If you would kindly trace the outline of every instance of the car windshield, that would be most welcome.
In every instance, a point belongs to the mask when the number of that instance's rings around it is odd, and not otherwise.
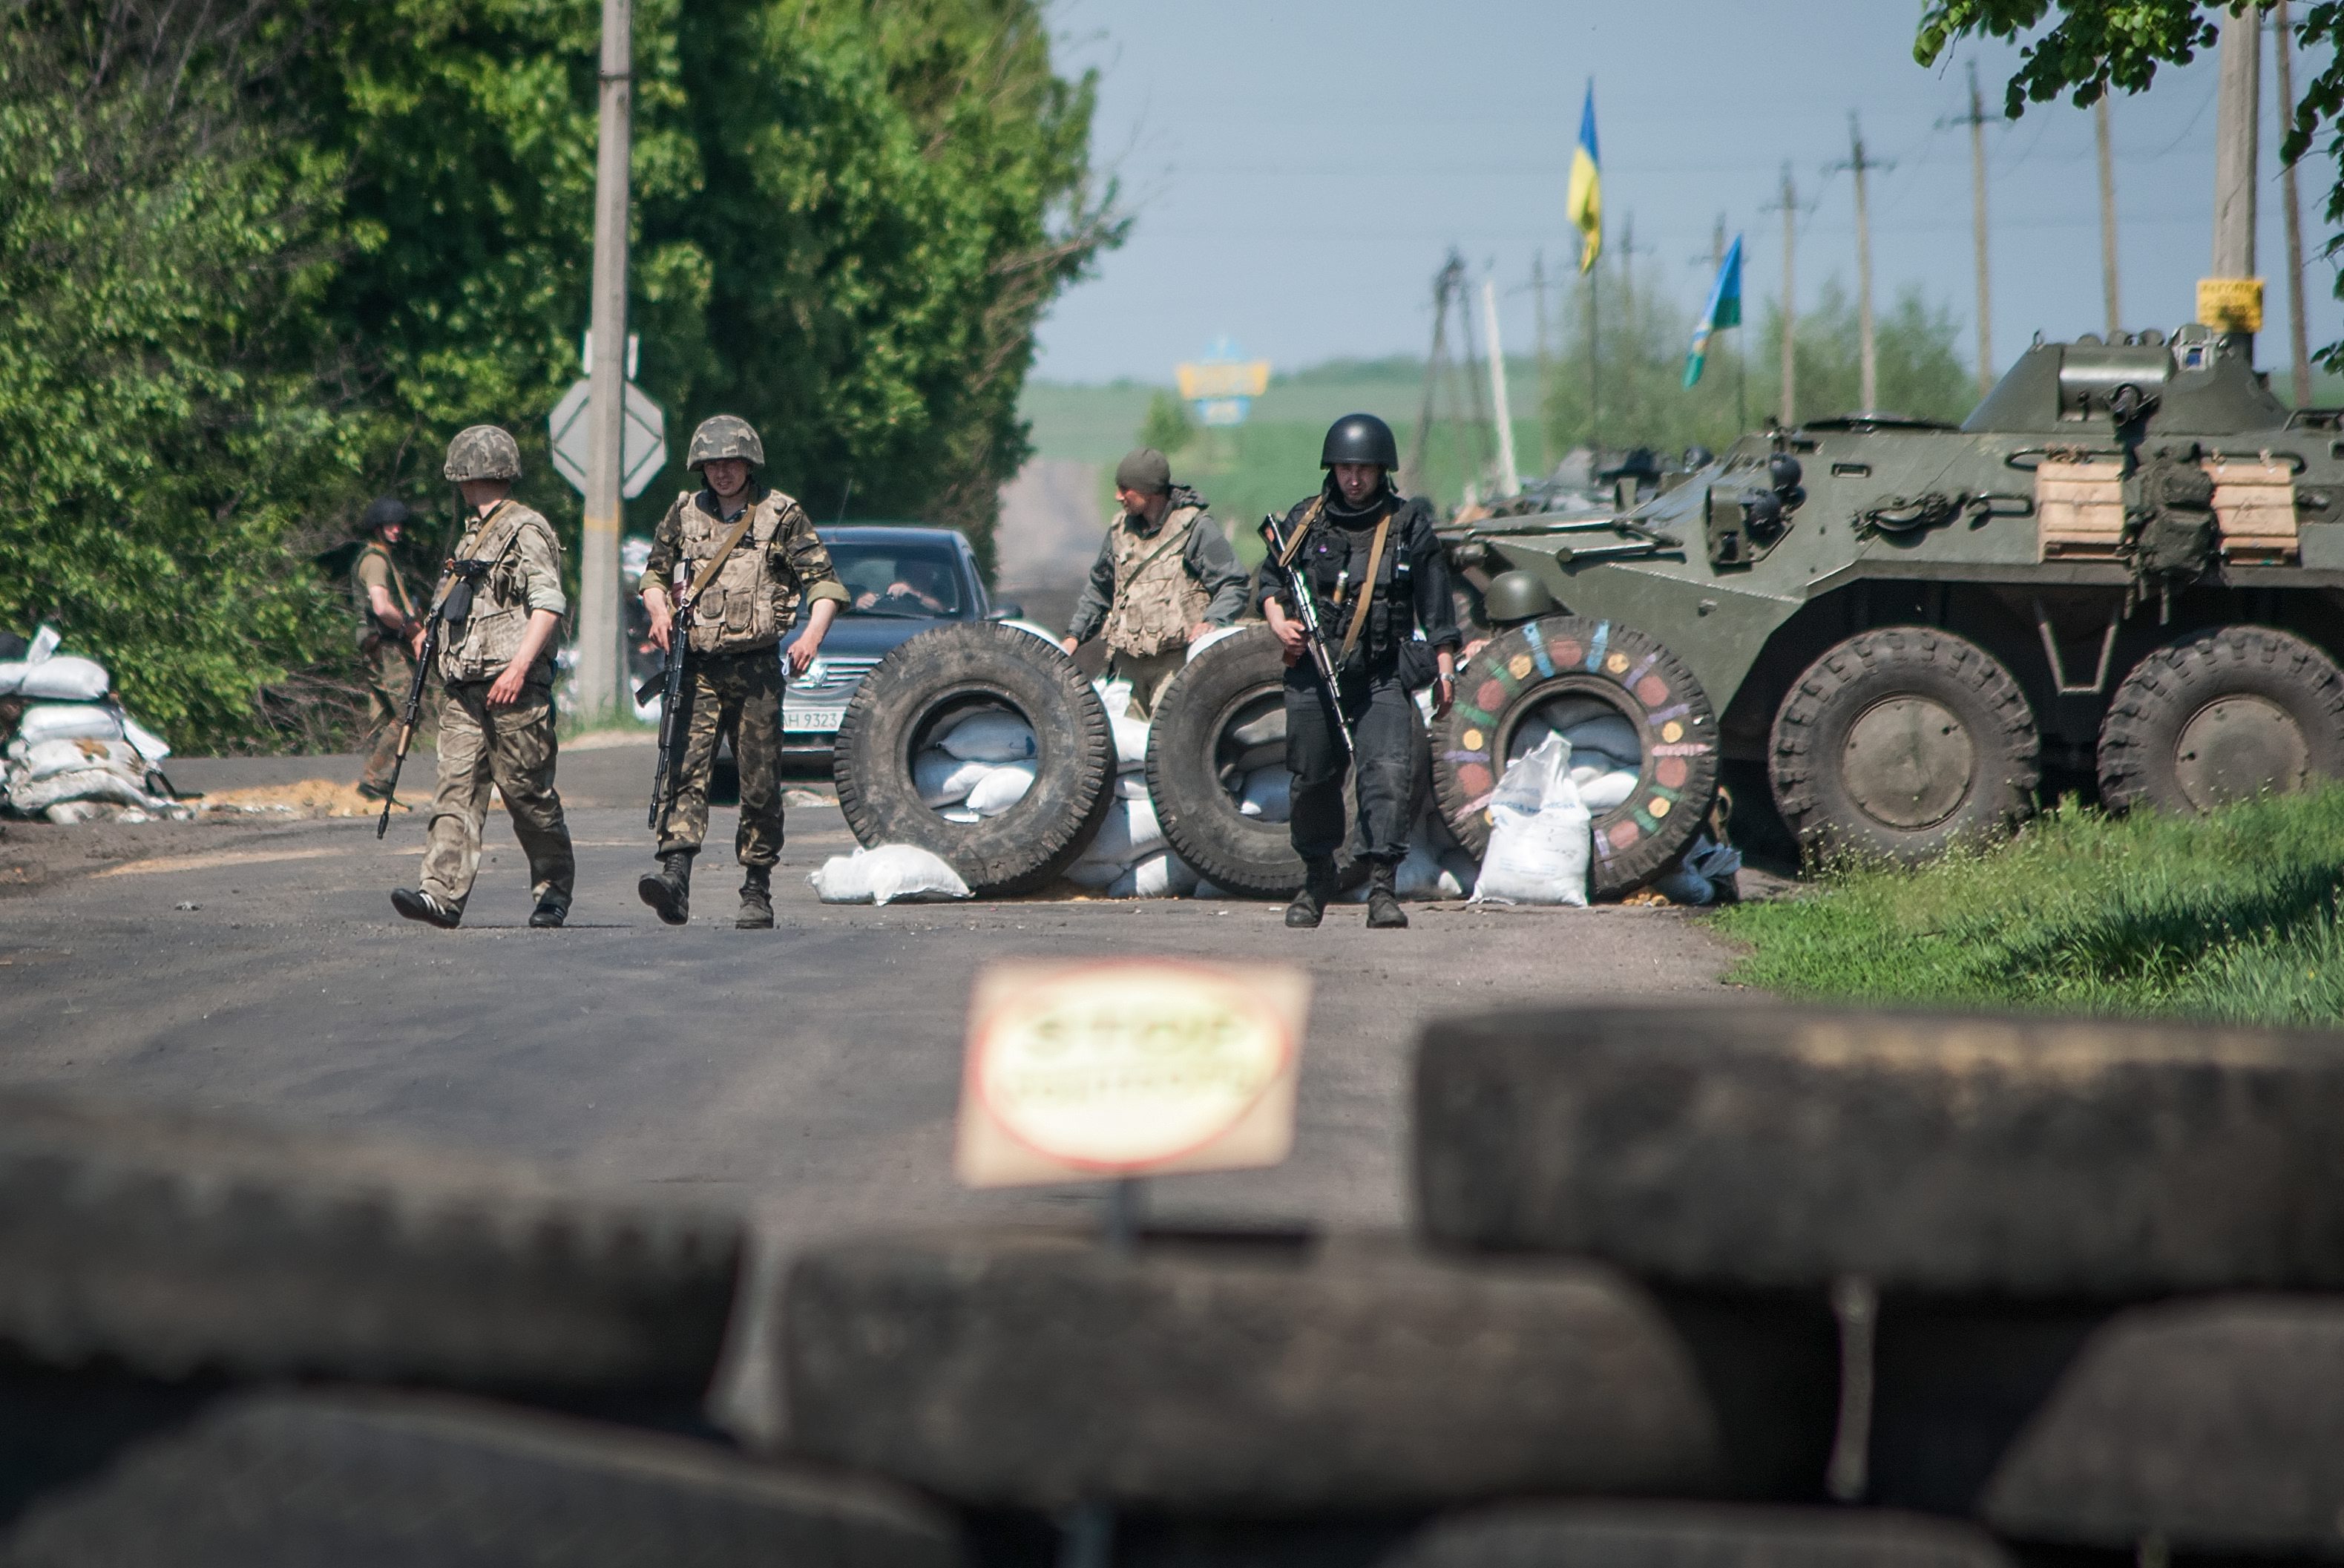
[[[972,613],[961,573],[949,546],[932,543],[834,542],[828,546],[835,569],[850,597],[847,614],[916,619],[966,618]]]

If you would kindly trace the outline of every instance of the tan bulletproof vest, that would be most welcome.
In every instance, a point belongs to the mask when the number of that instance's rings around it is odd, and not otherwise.
[[[1154,534],[1142,535],[1129,525],[1127,514],[1120,514],[1109,528],[1115,582],[1114,599],[1103,631],[1111,650],[1144,658],[1186,643],[1189,629],[1202,619],[1209,600],[1186,568],[1186,545],[1203,508],[1186,505],[1170,511]]]
[[[559,547],[549,524],[540,514],[508,499],[498,503],[484,520],[467,531],[457,551],[458,559],[487,559],[494,563],[476,586],[469,615],[460,628],[450,627],[441,656],[441,674],[446,681],[494,680],[510,664],[523,642],[530,615],[525,595],[525,571],[520,553],[523,531],[533,528],[541,531],[553,560],[559,561]],[[551,680],[551,641],[528,677],[532,683]]]
[[[791,498],[770,489],[753,503],[753,522],[697,602],[688,646],[696,654],[726,654],[772,647],[779,642],[796,602],[793,585],[783,582],[772,570],[772,546]],[[697,504],[697,492],[684,494],[679,510],[679,572],[685,582],[694,582],[739,521],[720,519]]]

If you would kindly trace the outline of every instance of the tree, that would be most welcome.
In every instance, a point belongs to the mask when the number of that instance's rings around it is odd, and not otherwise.
[[[1153,393],[1137,439],[1143,447],[1152,447],[1169,457],[1176,455],[1194,439],[1197,428],[1185,402],[1169,390],[1159,389]]]
[[[1923,12],[1915,44],[1915,57],[1924,66],[1934,65],[1962,39],[1983,36],[2016,41],[2041,28],[2021,49],[2021,63],[2006,86],[2006,114],[2017,118],[2029,102],[2045,104],[2066,93],[2076,106],[2087,106],[2113,89],[2133,94],[2147,89],[2162,64],[2187,64],[2218,41],[2220,16],[2268,6],[2246,0],[1931,0]],[[2326,64],[2307,79],[2294,106],[2281,106],[2288,123],[2279,155],[2289,163],[2303,157],[2326,127],[2325,155],[2338,168],[2324,210],[2330,225],[2344,223],[2344,0],[2311,0],[2295,28],[2297,48],[2310,59],[2319,57],[2315,45],[2327,44]],[[2324,348],[2319,358],[2332,369],[2344,368],[2344,342]],[[2344,237],[2335,237],[2324,250],[2333,259],[2344,247]],[[2344,276],[2339,276],[2336,291],[2344,298]],[[2057,20],[2043,27],[2056,8]]]

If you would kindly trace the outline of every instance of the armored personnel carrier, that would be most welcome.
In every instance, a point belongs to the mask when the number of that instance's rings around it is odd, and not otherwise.
[[[1961,427],[1863,413],[1750,436],[1666,491],[1610,519],[1502,516],[1447,531],[1451,562],[1479,598],[1492,636],[1467,663],[1457,704],[1434,738],[1435,789],[1445,816],[1472,847],[1483,842],[1485,800],[1509,760],[1551,730],[1626,717],[1642,741],[1638,790],[1596,819],[1597,885],[1631,885],[1682,852],[1710,809],[1722,771],[1764,793],[1800,842],[1911,860],[2001,828],[2031,810],[2046,769],[2096,785],[2105,804],[2193,811],[2344,773],[2344,410],[2287,410],[2251,368],[2245,345],[2193,324],[2177,331],[2032,345]]]

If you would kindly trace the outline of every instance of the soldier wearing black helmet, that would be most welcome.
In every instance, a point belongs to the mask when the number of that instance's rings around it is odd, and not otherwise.
[[[744,872],[736,927],[769,928],[774,925],[769,881],[783,841],[781,764],[783,660],[795,674],[810,667],[834,616],[849,598],[807,514],[794,499],[765,484],[756,472],[765,462],[760,437],[743,419],[720,414],[703,421],[692,437],[686,462],[705,481],[705,489],[680,493],[657,528],[639,588],[651,618],[651,639],[664,650],[673,638],[673,604],[681,585],[695,594],[687,646],[691,660],[681,705],[689,704],[686,738],[656,848],[661,868],[640,878],[638,894],[666,924],[688,921],[691,870],[708,827],[707,793],[720,733],[731,733],[741,783],[736,854]],[[802,600],[810,602],[804,628],[776,655]]]
[[[1286,911],[1288,926],[1315,927],[1337,889],[1336,857],[1344,838],[1346,764],[1357,796],[1356,848],[1370,868],[1368,926],[1388,929],[1408,925],[1393,884],[1409,834],[1415,744],[1414,692],[1430,686],[1436,716],[1453,702],[1455,653],[1460,642],[1443,554],[1426,501],[1399,497],[1390,482],[1399,460],[1391,430],[1382,420],[1361,412],[1335,421],[1321,449],[1327,479],[1318,493],[1298,503],[1284,520],[1290,562],[1307,578],[1337,662],[1341,711],[1352,727],[1357,755],[1348,757],[1306,651],[1306,632],[1265,572],[1261,608],[1285,651],[1288,769],[1292,772],[1290,839],[1306,865],[1306,883]]]
[[[392,554],[412,513],[403,501],[385,496],[369,503],[361,519],[367,536],[350,572],[353,601],[359,621],[359,650],[369,688],[369,721],[363,745],[368,757],[359,786],[369,799],[384,799],[397,752],[400,712],[412,679],[414,652],[422,632],[411,592]]]

